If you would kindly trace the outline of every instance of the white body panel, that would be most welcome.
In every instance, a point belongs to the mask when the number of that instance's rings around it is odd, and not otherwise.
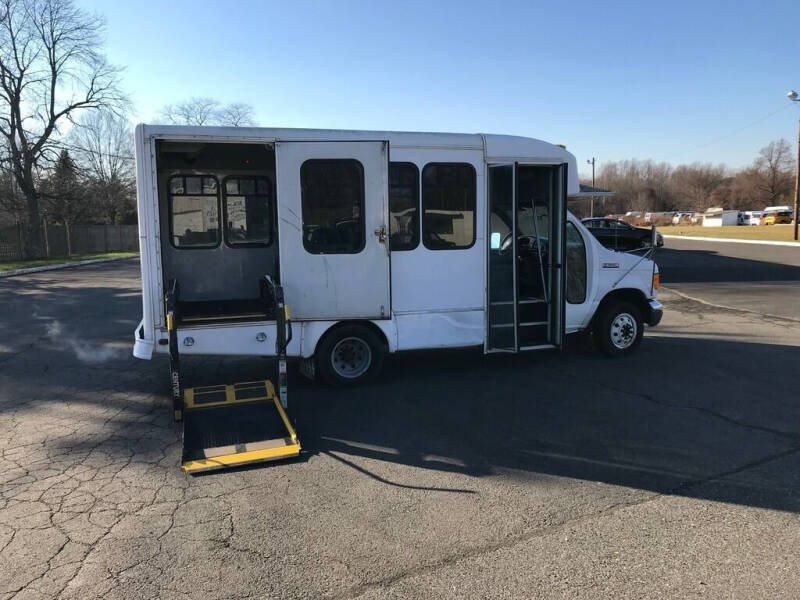
[[[330,262],[346,255],[305,255],[299,263],[286,253],[283,228],[279,237],[282,280],[294,322],[293,339],[286,350],[289,356],[311,357],[322,334],[341,320],[365,317],[364,308],[385,306],[385,318],[370,319],[385,336],[389,351],[483,345],[486,334],[486,164],[506,162],[547,165],[568,164],[567,196],[579,193],[575,158],[563,148],[535,139],[494,135],[237,128],[151,126],[139,125],[136,129],[137,184],[143,293],[143,319],[135,333],[134,356],[149,359],[153,351],[167,353],[159,240],[163,229],[159,221],[154,142],[158,140],[276,144],[279,222],[289,229],[301,231],[299,204],[283,203],[287,194],[297,194],[298,180],[291,181],[304,158],[316,153],[329,159],[335,151],[352,158],[354,145],[341,142],[363,142],[363,153],[358,156],[365,168],[365,181],[375,173],[372,183],[386,189],[386,156],[380,152],[386,139],[389,144],[389,162],[415,162],[421,174],[425,165],[434,162],[469,162],[476,170],[477,195],[474,245],[466,250],[429,250],[421,241],[415,250],[386,253],[378,243],[373,229],[388,223],[386,212],[367,212],[366,244],[376,250],[370,273],[384,273],[376,281],[357,271],[350,278],[344,259],[341,264]],[[603,297],[614,289],[634,288],[652,299],[651,280],[654,267],[647,259],[630,271],[640,257],[605,249],[572,214],[567,219],[578,229],[585,243],[587,265],[586,302],[565,305],[566,333],[586,329]],[[181,354],[256,355],[274,355],[275,323],[261,322],[182,326],[178,334]],[[331,298],[317,304],[315,298],[328,292],[323,274],[336,272],[335,308],[328,313]],[[347,305],[360,302],[358,310],[349,311]],[[256,340],[259,333],[267,334],[264,341]],[[291,271],[303,275],[293,279]],[[390,292],[383,281],[391,281]],[[305,144],[304,152],[294,149]],[[386,207],[385,196],[379,200]]]

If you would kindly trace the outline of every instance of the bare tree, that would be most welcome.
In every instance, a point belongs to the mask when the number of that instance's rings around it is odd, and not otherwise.
[[[617,192],[617,200],[613,203],[607,203],[607,209],[614,205],[618,212],[624,212],[630,210],[642,211],[663,210],[671,207],[672,201],[670,181],[672,169],[667,163],[656,163],[650,160],[626,160],[605,163],[598,173],[597,182],[599,186]]]
[[[603,202],[603,209],[610,212],[684,210],[706,210],[710,205],[742,210],[760,209],[766,206],[787,202],[793,190],[794,162],[790,145],[786,140],[778,140],[769,144],[760,150],[758,156],[751,166],[732,172],[722,164],[717,165],[701,163],[672,167],[665,163],[655,163],[650,160],[629,160],[604,162],[596,177],[598,186],[617,192],[616,198]]]
[[[216,120],[219,125],[238,127],[246,127],[255,125],[254,109],[251,105],[244,103],[233,103],[222,107],[217,111]]]
[[[726,181],[727,171],[725,165],[714,165],[702,163],[694,163],[690,165],[681,165],[674,170],[672,181],[676,197],[682,206],[687,206],[694,210],[704,210],[709,207],[710,199],[715,188]]]
[[[727,204],[713,203],[717,206],[721,206],[734,209],[745,210],[760,209],[767,205],[764,193],[760,188],[761,174],[759,169],[755,166],[751,166],[737,172],[734,176],[729,185],[730,192]]]
[[[5,214],[5,219],[0,218],[0,223],[9,217],[12,222],[16,224],[23,223],[26,209],[25,200],[16,182],[11,169],[10,154],[7,144],[0,140],[0,208]]]
[[[239,127],[253,126],[255,123],[254,110],[251,105],[244,103],[232,103],[224,106],[216,100],[208,97],[193,97],[181,102],[167,105],[161,109],[159,116],[165,123],[177,125],[215,125]]]
[[[220,106],[219,101],[206,97],[193,97],[175,104],[166,105],[160,112],[160,116],[167,124],[184,125],[195,125],[200,126],[205,125],[216,124],[217,112]]]
[[[772,142],[760,150],[759,155],[754,165],[758,174],[758,181],[757,186],[763,193],[763,200],[767,205],[774,204],[791,194],[793,186],[793,158],[790,144],[784,139]]]
[[[110,65],[100,51],[103,21],[74,6],[72,0],[0,0],[0,133],[8,145],[11,170],[26,203],[26,225],[24,255],[28,258],[39,258],[42,253],[39,194],[37,177],[41,162],[52,150],[51,140],[64,120],[72,120],[80,110],[101,108],[118,109],[128,102],[119,87],[120,70]]]
[[[68,139],[68,143],[74,154],[88,187],[88,191],[95,202],[97,211],[105,222],[111,224],[119,222],[127,212],[131,212],[135,186],[134,175],[134,158],[132,152],[132,132],[129,122],[123,117],[104,111],[94,111],[84,115],[70,132]]]

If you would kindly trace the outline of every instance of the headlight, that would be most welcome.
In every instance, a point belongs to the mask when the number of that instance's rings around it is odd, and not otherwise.
[[[660,285],[660,273],[658,272],[654,272],[652,278],[652,288],[654,289],[658,289]]]

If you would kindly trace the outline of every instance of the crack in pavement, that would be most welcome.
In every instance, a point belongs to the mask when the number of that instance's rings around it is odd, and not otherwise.
[[[756,310],[738,307],[732,307],[713,303],[680,291],[672,287],[662,287],[665,291],[676,294],[684,300],[700,304],[709,307],[718,309],[724,311],[729,311],[754,316],[771,323],[777,324],[788,325],[794,327],[800,326],[800,319],[785,316],[766,313]]]
[[[766,426],[758,425],[735,419],[724,414],[705,407],[694,405],[683,405],[666,402],[656,399],[653,395],[642,392],[636,392],[616,387],[607,383],[595,380],[593,383],[605,389],[618,393],[641,398],[646,400],[658,406],[670,409],[701,412],[736,426],[744,428],[767,433],[790,440],[796,441],[800,441],[800,433],[796,433],[791,431],[786,431]],[[562,370],[561,375],[568,376]]]

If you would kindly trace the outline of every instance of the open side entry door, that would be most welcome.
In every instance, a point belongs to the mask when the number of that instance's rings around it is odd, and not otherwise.
[[[565,332],[565,271],[566,195],[567,165],[530,165],[518,163],[488,165],[487,306],[485,352],[504,352],[563,347]]]
[[[285,292],[286,301],[292,306],[293,318],[326,320],[390,318],[390,255],[388,245],[388,141],[347,142],[277,142],[276,151],[280,280]]]

